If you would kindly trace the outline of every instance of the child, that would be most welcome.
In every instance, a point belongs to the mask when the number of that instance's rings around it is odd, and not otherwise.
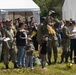
[[[32,71],[33,69],[33,52],[35,49],[33,45],[32,40],[33,39],[29,38],[27,39],[26,52],[26,69],[28,69],[29,64],[31,69]]]
[[[40,52],[41,64],[43,69],[47,69],[45,68],[46,62],[46,58],[47,48],[48,36],[44,36],[44,38],[41,44],[40,45]]]

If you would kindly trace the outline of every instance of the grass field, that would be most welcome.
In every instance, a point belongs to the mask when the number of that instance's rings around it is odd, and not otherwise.
[[[34,70],[31,71],[30,68],[27,70],[25,68],[17,69],[13,69],[13,63],[10,62],[9,64],[9,68],[11,69],[6,70],[5,67],[3,63],[0,63],[0,75],[76,75],[76,64],[73,64],[73,67],[68,69],[69,68],[67,68],[65,63],[59,64],[60,63],[54,64],[49,65],[51,66],[46,65],[47,69],[48,70],[44,70],[40,67],[42,66],[36,66],[35,65]],[[58,61],[60,61],[60,56],[62,51],[60,50],[58,50]],[[36,56],[38,53],[39,52],[35,52]],[[52,60],[53,62],[53,58],[52,56]]]

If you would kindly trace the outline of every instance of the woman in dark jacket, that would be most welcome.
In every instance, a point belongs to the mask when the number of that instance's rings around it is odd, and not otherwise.
[[[18,63],[19,67],[25,67],[25,48],[26,44],[27,34],[25,28],[25,24],[23,23],[19,23],[19,28],[16,35],[16,43],[18,50]]]

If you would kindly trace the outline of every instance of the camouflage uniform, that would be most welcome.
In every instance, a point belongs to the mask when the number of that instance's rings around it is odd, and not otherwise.
[[[42,42],[44,34],[41,29],[42,27],[42,25],[38,25],[38,30],[37,34],[38,32],[37,37],[38,44],[40,44]]]
[[[3,28],[2,34],[3,32],[3,37],[7,38],[8,37],[11,39],[8,41],[3,41],[3,46],[2,47],[4,58],[4,63],[6,66],[7,69],[8,67],[9,60],[9,56],[11,57],[13,64],[14,62],[14,67],[17,67],[17,50],[16,45],[14,39],[14,32],[12,28],[11,27],[11,26],[8,28],[9,27]],[[9,53],[10,53],[11,54],[9,54]]]
[[[56,64],[57,58],[57,38],[55,30],[50,26],[46,24],[48,23],[43,23],[41,27],[41,25],[38,25],[38,33],[37,38],[39,44],[40,42],[41,44],[42,38],[44,35],[48,35],[49,38],[48,43],[47,51],[48,55],[48,62],[50,65],[51,61],[52,54],[52,50],[53,48],[54,56],[54,61]]]
[[[62,50],[63,50],[61,57],[61,63],[62,63],[64,58],[65,58],[65,62],[68,62],[69,51],[70,43],[70,29],[69,31],[68,27],[64,26],[62,30],[62,48],[63,46]]]
[[[54,63],[56,63],[58,55],[57,54],[57,48],[58,44],[57,40],[57,36],[53,35],[54,34],[49,34],[48,47],[47,46],[48,58],[48,63],[50,66],[51,62],[52,55],[52,51],[53,49],[54,59]]]

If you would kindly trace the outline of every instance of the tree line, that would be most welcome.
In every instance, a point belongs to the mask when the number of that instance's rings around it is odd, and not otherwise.
[[[41,12],[40,14],[42,18],[42,16],[47,16],[50,10],[56,11],[55,12],[55,14],[53,15],[56,19],[57,18],[61,19],[62,17],[62,8],[64,1],[65,0],[34,0],[36,3],[36,5],[37,3],[40,8]]]

